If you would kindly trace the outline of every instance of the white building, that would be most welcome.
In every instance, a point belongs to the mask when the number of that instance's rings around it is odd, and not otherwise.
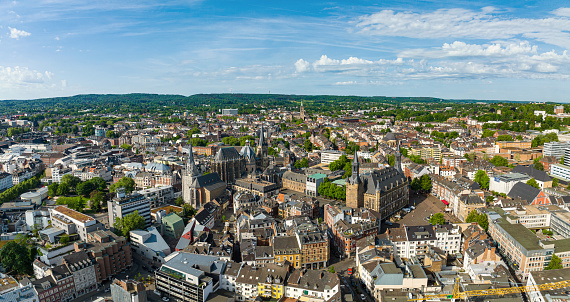
[[[78,234],[81,240],[87,240],[87,232],[96,231],[98,227],[102,229],[105,227],[92,217],[68,208],[67,206],[57,206],[56,208],[50,209],[50,216],[53,227],[63,230],[67,235]]]
[[[0,192],[12,187],[13,185],[12,174],[6,173],[0,173]]]
[[[149,226],[151,222],[150,208],[150,204],[148,200],[142,195],[137,193],[126,195],[123,188],[118,188],[116,192],[116,197],[109,201],[108,202],[108,208],[109,224],[112,228],[117,218],[122,218],[131,213],[138,211],[138,215],[144,218],[147,226]]]
[[[489,189],[490,191],[494,191],[500,193],[508,194],[511,190],[514,185],[519,182],[523,182],[526,183],[530,178],[529,176],[524,174],[518,173],[506,173],[508,174],[498,175],[490,178]]]
[[[570,166],[559,164],[553,164],[550,166],[551,172],[551,176],[554,177],[565,180],[570,180]]]
[[[151,208],[157,207],[161,204],[164,204],[174,199],[174,187],[170,186],[161,186],[137,191],[135,192],[142,195],[149,201]]]
[[[325,150],[321,151],[321,164],[327,164],[327,165],[334,161],[338,160],[342,155],[346,155],[345,154],[343,151],[333,150]]]
[[[526,286],[537,286],[548,283],[559,282],[566,281],[567,283],[570,279],[570,268],[566,268],[564,269],[549,270],[535,271],[531,271],[528,277]],[[553,290],[555,291],[542,291],[539,290],[527,292],[530,301],[535,302],[565,301],[569,297],[564,293],[555,294],[560,291]]]
[[[543,156],[554,156],[558,159],[564,156],[567,149],[570,149],[570,142],[551,142],[549,143],[545,143],[544,145],[543,152]]]
[[[151,227],[146,230],[148,231],[140,230],[135,230],[130,232],[129,235],[130,235],[131,247],[134,252],[148,259],[150,259],[156,262],[164,263],[164,258],[169,255],[171,252],[170,248],[166,242],[155,227]]]
[[[461,246],[461,231],[458,225],[446,224],[448,225],[407,226],[396,229],[388,229],[386,238],[392,242],[400,258],[411,258],[428,252],[428,246],[438,247],[449,254],[459,253]]]

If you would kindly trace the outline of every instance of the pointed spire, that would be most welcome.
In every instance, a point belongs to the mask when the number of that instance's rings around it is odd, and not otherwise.
[[[197,170],[193,156],[193,147],[190,141],[188,146],[189,150],[189,153],[186,165],[186,171],[187,175],[194,176],[195,176],[198,174]]]
[[[354,157],[352,165],[352,175],[350,179],[350,182],[353,184],[358,184],[360,183],[359,170],[359,165],[357,153],[356,149],[355,147],[354,153]]]
[[[380,182],[381,181],[377,180],[376,189],[377,192],[380,192]]]
[[[259,144],[261,146],[265,145],[264,144],[264,133],[263,124],[262,124],[260,129]]]

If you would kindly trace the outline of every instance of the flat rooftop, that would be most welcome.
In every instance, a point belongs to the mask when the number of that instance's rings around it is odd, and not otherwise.
[[[64,215],[84,223],[87,222],[95,220],[93,217],[86,215],[76,211],[64,206],[58,206],[52,210],[59,212],[63,215]]]
[[[539,240],[537,236],[531,231],[524,226],[520,224],[511,224],[507,222],[499,224],[506,232],[524,247],[527,251],[534,250],[539,250],[543,249],[539,244]]]
[[[151,209],[151,213],[156,213],[161,210],[165,210],[166,212],[166,214],[175,213],[179,213],[183,211],[183,208],[181,207],[171,205],[167,205],[162,207]]]

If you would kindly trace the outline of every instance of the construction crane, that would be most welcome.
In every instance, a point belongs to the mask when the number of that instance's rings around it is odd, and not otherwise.
[[[499,288],[480,290],[476,290],[460,292],[459,289],[459,279],[457,277],[452,294],[432,294],[424,295],[423,298],[409,299],[408,301],[425,301],[437,299],[464,299],[468,297],[483,296],[497,295],[501,296],[509,294],[528,292],[545,291],[566,288],[570,287],[570,281],[564,281],[554,282],[530,286]]]

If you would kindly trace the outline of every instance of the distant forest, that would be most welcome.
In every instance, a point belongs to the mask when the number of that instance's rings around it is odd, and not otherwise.
[[[93,113],[106,114],[121,113],[170,115],[174,112],[187,111],[200,114],[226,108],[238,108],[241,113],[258,113],[264,109],[272,109],[276,108],[297,109],[302,101],[307,112],[339,111],[343,109],[359,110],[379,106],[394,105],[398,106],[418,104],[428,105],[432,108],[444,107],[453,104],[471,104],[482,101],[476,100],[447,100],[425,97],[389,97],[379,96],[371,97],[320,95],[291,95],[269,94],[198,94],[186,97],[181,95],[135,94],[90,94],[67,97],[62,97],[28,100],[10,100],[0,101],[0,113],[15,114],[19,112],[49,112],[61,114],[81,115],[81,113]],[[484,101],[492,103],[497,101]]]

